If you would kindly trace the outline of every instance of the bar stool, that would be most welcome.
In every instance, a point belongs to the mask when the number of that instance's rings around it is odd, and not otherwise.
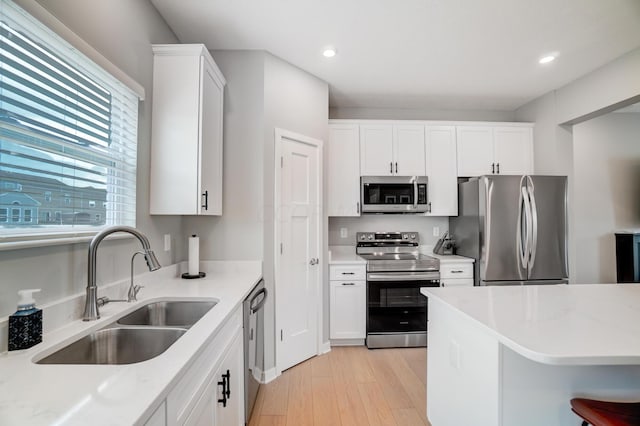
[[[640,402],[611,402],[580,398],[575,398],[570,400],[572,411],[583,419],[582,426],[636,426],[640,425]]]

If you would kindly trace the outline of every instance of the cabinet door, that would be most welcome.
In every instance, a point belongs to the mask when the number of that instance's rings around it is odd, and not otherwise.
[[[393,127],[393,174],[401,176],[425,176],[425,137],[423,125],[399,125]]]
[[[360,125],[360,174],[363,176],[387,176],[393,174],[393,138],[391,125],[370,125]]]
[[[222,375],[228,375],[226,380],[227,384],[226,406],[222,403],[217,401],[224,399],[223,390],[222,386],[217,386],[216,398],[215,425],[224,426],[242,426],[245,424],[244,415],[244,365],[242,333],[241,331],[234,340],[218,371],[214,376],[214,380],[219,381],[225,380]]]
[[[428,183],[428,200],[431,204],[429,215],[434,216],[457,216],[458,212],[457,185],[456,133],[455,126],[426,126],[426,141],[427,152],[426,156]]]
[[[500,174],[511,174],[515,175],[530,174],[533,172],[532,156],[532,129],[527,127],[496,127],[493,129],[494,137],[494,157],[496,164],[496,172]]]
[[[494,164],[493,141],[493,131],[491,127],[473,126],[458,126],[456,129],[457,143],[457,168],[458,176],[464,176],[464,177],[485,175],[493,173],[492,164]]]
[[[474,282],[473,278],[464,278],[462,279],[442,279],[441,278],[440,283],[442,287],[472,287],[474,286]]]
[[[364,339],[366,336],[366,286],[365,281],[330,281],[330,339]]]
[[[202,201],[199,206],[201,215],[222,215],[223,145],[223,87],[219,86],[213,71],[206,64],[205,60],[201,57],[201,82],[202,86],[201,97],[201,115],[200,119],[201,131],[201,154],[199,158],[199,185]]]
[[[329,131],[327,179],[328,183],[327,194],[327,206],[328,216],[360,216],[360,180],[359,125],[329,125]]]

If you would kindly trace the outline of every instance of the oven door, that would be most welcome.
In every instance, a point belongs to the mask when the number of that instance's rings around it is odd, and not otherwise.
[[[361,204],[363,213],[416,213],[428,211],[427,190],[427,177],[408,176],[372,177],[361,177]]]
[[[367,273],[367,334],[408,333],[426,333],[427,327],[427,298],[419,292],[421,287],[439,287],[439,274],[435,272],[390,272],[386,273]]]

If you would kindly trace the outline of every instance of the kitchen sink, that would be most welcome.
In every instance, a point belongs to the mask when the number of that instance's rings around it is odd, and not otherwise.
[[[188,330],[181,328],[107,328],[92,333],[38,361],[37,364],[130,364],[145,361],[160,355],[165,351]]]
[[[147,326],[172,327],[176,327],[189,328],[194,324],[216,305],[216,301],[160,301],[150,303],[117,320],[117,324],[124,325]]]

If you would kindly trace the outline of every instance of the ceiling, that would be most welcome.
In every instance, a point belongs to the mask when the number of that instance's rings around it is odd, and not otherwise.
[[[151,0],[182,43],[202,42],[210,49],[263,49],[328,82],[330,89],[330,107],[342,107],[490,110],[510,111],[539,96],[581,76],[640,46],[640,0],[279,0]],[[333,59],[324,58],[321,53],[326,45],[336,46],[338,53]],[[559,53],[555,62],[539,65],[537,59],[551,52]]]

